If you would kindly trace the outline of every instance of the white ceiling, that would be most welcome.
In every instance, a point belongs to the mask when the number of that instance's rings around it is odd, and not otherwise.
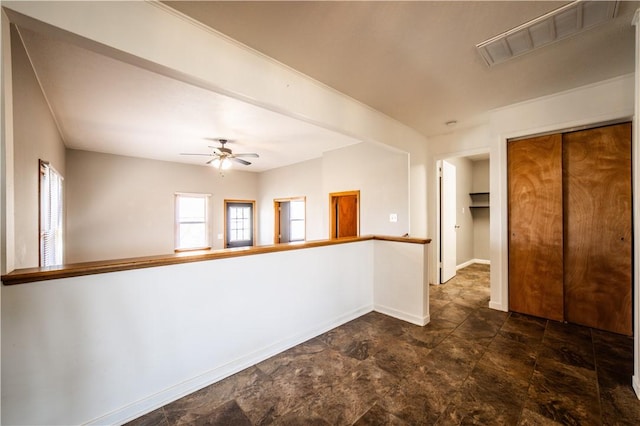
[[[567,2],[366,2],[241,2],[164,2],[185,14],[408,125],[427,136],[453,131],[443,123],[457,119],[459,128],[482,122],[490,109],[634,72],[634,39],[631,18],[640,2],[621,2],[615,21],[489,69],[475,49],[476,44],[558,7]],[[323,152],[359,142],[355,139],[158,74],[23,28],[19,31],[68,147],[125,155],[202,164],[205,157],[179,156],[181,152],[208,153],[209,138],[226,138],[236,141],[228,146],[236,152],[256,152],[261,156],[243,170],[260,171],[317,157]]]
[[[208,146],[218,144],[205,138],[223,138],[231,140],[226,146],[236,153],[257,152],[261,158],[248,160],[252,162],[251,166],[233,166],[242,170],[258,172],[319,157],[323,152],[360,142],[355,139],[210,91],[169,78],[161,75],[22,28],[19,31],[40,82],[53,111],[67,148],[204,165],[210,158],[197,156],[181,156],[180,153],[210,153]]]

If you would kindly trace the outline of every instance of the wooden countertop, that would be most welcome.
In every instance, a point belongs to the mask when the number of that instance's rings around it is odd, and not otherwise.
[[[370,240],[377,240],[418,244],[429,244],[431,239],[371,235],[358,237],[327,240],[309,241],[305,242],[224,249],[180,252],[172,254],[140,257],[79,263],[48,267],[41,267],[18,269],[0,277],[4,285],[11,285],[63,278],[153,267],[219,259],[310,248]]]

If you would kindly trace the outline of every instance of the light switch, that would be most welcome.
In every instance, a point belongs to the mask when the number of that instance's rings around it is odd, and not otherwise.
[[[398,220],[398,215],[394,213],[393,213],[389,215],[389,218],[390,222],[397,222]]]
[[[223,234],[217,234],[217,238],[218,240],[222,240],[223,238]]]

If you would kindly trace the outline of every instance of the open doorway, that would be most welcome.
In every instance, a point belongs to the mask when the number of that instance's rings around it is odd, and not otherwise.
[[[438,239],[436,246],[437,266],[436,282],[441,285],[456,276],[456,271],[473,264],[490,264],[489,229],[489,153],[446,158],[438,161],[437,231]]]
[[[297,197],[293,198],[274,199],[274,216],[275,220],[274,227],[274,244],[305,241],[306,232],[305,231],[306,201],[305,197]]]

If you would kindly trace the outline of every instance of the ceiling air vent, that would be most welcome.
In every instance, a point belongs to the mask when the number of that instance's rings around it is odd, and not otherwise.
[[[578,0],[557,9],[519,26],[476,45],[478,50],[489,67],[551,43],[579,33],[615,18],[618,6],[618,1],[586,1]]]

